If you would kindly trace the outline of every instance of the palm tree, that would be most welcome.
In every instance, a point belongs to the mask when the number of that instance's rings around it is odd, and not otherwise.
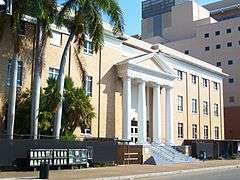
[[[58,86],[61,97],[63,97],[64,81],[64,71],[67,59],[68,50],[74,38],[77,43],[80,48],[83,44],[87,34],[91,40],[92,38],[93,47],[96,54],[103,45],[104,39],[104,30],[102,18],[102,14],[106,14],[110,19],[110,23],[113,27],[113,33],[115,34],[119,33],[122,34],[124,27],[122,12],[117,0],[67,0],[63,5],[63,7],[60,11],[59,16],[57,21],[57,25],[60,26],[65,25],[68,29],[70,33],[69,37],[64,49],[62,56],[60,65],[60,69],[58,79]],[[61,126],[62,110],[62,99],[58,105],[57,110],[54,121],[54,136],[59,140]]]
[[[2,39],[2,37],[6,29],[11,30],[7,33],[10,33],[12,37],[14,47],[13,50],[13,55],[11,63],[10,82],[8,97],[8,105],[7,124],[7,135],[9,139],[13,139],[14,130],[15,112],[16,101],[17,81],[17,74],[18,62],[21,58],[20,54],[21,46],[21,39],[18,33],[20,28],[21,20],[25,11],[25,7],[27,6],[28,0],[13,0],[12,3],[12,15],[7,15],[2,12],[0,12],[0,39]],[[6,26],[10,24],[9,28]]]
[[[38,121],[39,111],[40,97],[41,79],[42,67],[45,49],[46,48],[47,38],[52,35],[51,34],[51,24],[54,23],[55,17],[57,13],[57,4],[56,0],[32,0],[31,2],[31,6],[29,7],[32,7],[30,14],[33,16],[37,19],[36,32],[36,50],[34,68],[33,88],[32,95],[32,101],[31,122],[31,135],[33,139],[37,139],[38,133]]]

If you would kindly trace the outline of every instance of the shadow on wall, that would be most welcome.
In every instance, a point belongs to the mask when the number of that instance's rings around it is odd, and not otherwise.
[[[107,95],[106,110],[106,137],[111,138],[115,138],[116,132],[116,128],[115,130],[116,125],[116,121],[115,116],[116,118],[116,111],[115,113],[116,107],[116,93],[119,92],[121,93],[122,91],[122,85],[121,80],[117,75],[117,71],[115,66],[112,66],[106,74],[102,77],[101,82],[104,86],[105,84],[105,90],[104,88],[103,93]],[[101,118],[101,122],[104,120],[105,119]],[[101,123],[100,122],[100,127],[101,125]],[[103,104],[103,102],[100,103]]]

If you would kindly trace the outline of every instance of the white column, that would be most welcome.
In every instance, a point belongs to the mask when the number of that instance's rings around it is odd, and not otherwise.
[[[174,130],[173,113],[173,91],[172,93],[173,89],[168,87],[166,89],[166,135],[167,135],[166,139],[168,143],[173,144],[174,144]]]
[[[153,87],[153,141],[159,143],[161,142],[161,116],[160,111],[161,113],[160,98],[160,86],[158,83],[157,85]]]
[[[131,78],[129,77],[124,77],[123,80],[123,128],[123,132],[122,136],[124,140],[125,139],[131,140]]]
[[[146,98],[145,83],[146,82],[142,81],[138,84],[138,137],[139,135],[138,143],[141,144],[146,144],[147,142],[147,127],[146,110]]]

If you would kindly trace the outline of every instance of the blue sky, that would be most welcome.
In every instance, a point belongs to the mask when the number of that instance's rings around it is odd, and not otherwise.
[[[118,0],[122,8],[124,14],[125,26],[125,30],[126,34],[131,35],[136,34],[140,34],[141,30],[141,4],[142,0]],[[200,3],[198,4],[206,4],[218,1],[220,0],[196,0]],[[60,2],[64,0],[59,0]]]

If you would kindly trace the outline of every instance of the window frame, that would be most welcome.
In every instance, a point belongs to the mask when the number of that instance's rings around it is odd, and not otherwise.
[[[210,51],[210,46],[206,46],[205,49],[205,51]]]
[[[209,84],[208,79],[204,78],[201,78],[203,79],[203,87],[206,88],[208,87],[208,82]]]
[[[209,139],[209,130],[208,125],[204,125],[204,138],[205,140]]]
[[[196,114],[197,112],[198,114],[198,107],[197,109],[198,106],[197,101],[198,100],[193,98],[192,101],[192,113]]]
[[[179,112],[183,112],[183,108],[184,110],[183,106],[184,102],[183,104],[183,96],[179,95],[178,96],[178,110]]]
[[[192,139],[197,139],[198,137],[197,128],[197,124],[192,124]]]
[[[183,71],[179,70],[177,70],[178,81],[179,80],[183,80]]]
[[[178,129],[177,134],[178,132],[178,137],[179,139],[183,139],[184,137],[184,127],[183,123],[178,123]]]
[[[192,84],[197,84],[197,76],[192,74],[191,77],[192,75]]]
[[[60,32],[56,31],[52,31],[52,37],[50,39],[50,45],[58,47],[61,47],[62,45],[63,38],[63,34]],[[55,34],[60,37],[59,44],[52,40],[54,40],[54,34]]]
[[[221,32],[219,31],[215,31],[215,36],[220,36]]]
[[[217,126],[214,127],[214,131],[215,137],[213,138],[218,139],[219,139],[219,127]]]
[[[86,95],[92,97],[93,91],[93,77],[91,76],[86,75],[85,78],[85,91]]]
[[[58,79],[59,73],[60,70],[56,68],[49,67],[48,74],[48,78],[57,79]]]
[[[213,88],[216,90],[218,90],[218,83],[217,82],[213,82]]]
[[[22,87],[23,81],[23,60],[22,62],[21,60],[17,62],[17,87]],[[8,60],[8,64],[7,75],[7,86],[10,86],[11,78],[12,60]]]
[[[228,34],[232,33],[232,29],[231,28],[227,28],[229,29],[226,29],[226,33]]]
[[[208,101],[203,101],[203,114],[205,115],[209,115],[209,106]]]
[[[94,51],[93,53],[93,45],[92,41],[88,40],[85,40],[84,43],[83,47],[84,51],[83,49],[84,53],[84,54],[89,55],[93,55]]]
[[[219,114],[219,105],[216,103],[214,103],[214,116],[217,116],[218,118]]]
[[[221,67],[222,66],[222,62],[218,61],[216,64],[217,67]]]

